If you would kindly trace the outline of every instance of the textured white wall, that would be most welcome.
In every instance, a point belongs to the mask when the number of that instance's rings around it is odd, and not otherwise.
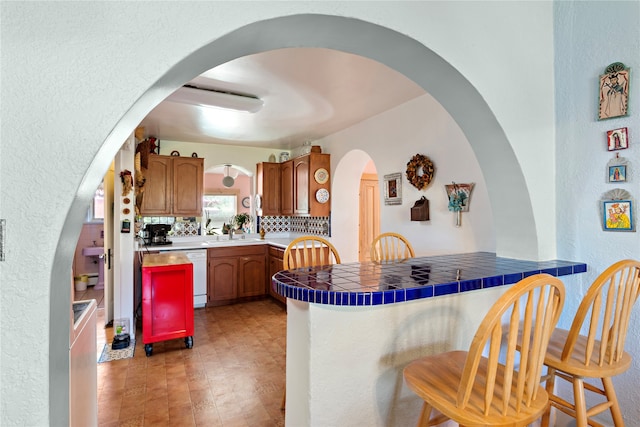
[[[319,13],[353,17],[388,27],[413,38],[447,60],[466,80],[464,90],[477,89],[475,104],[443,104],[464,130],[478,129],[491,120],[501,126],[491,128],[497,142],[507,136],[517,160],[499,164],[500,169],[483,171],[485,178],[497,179],[506,172],[514,186],[520,179],[520,164],[530,187],[522,195],[496,191],[490,198],[517,200],[506,214],[536,224],[537,231],[525,237],[532,242],[533,253],[543,257],[555,257],[555,231],[552,38],[551,3],[435,2],[262,2],[250,4],[233,2],[120,3],[106,2],[1,2],[2,133],[0,165],[0,217],[7,219],[6,261],[0,263],[0,348],[0,425],[67,425],[68,389],[69,271],[87,204],[118,149],[152,107],[183,83],[206,69],[242,54],[276,46],[311,45],[333,35],[331,27],[311,26],[294,38],[284,27],[255,34],[247,31],[232,45],[220,41],[220,48],[187,56],[233,30],[264,19],[300,13]],[[396,56],[406,52],[369,44],[354,34],[340,41],[402,64]],[[436,73],[428,77],[418,54],[400,70],[413,78],[445,83],[450,76]],[[519,223],[505,220],[500,230],[511,251],[519,250]],[[432,83],[436,99],[460,96],[459,86]],[[480,163],[490,162],[491,138],[485,138],[473,146]],[[487,102],[495,116],[470,108],[482,99]],[[19,225],[29,222],[32,239],[26,239]],[[515,159],[512,154],[505,153],[495,158]],[[533,215],[527,214],[533,202]]]
[[[589,264],[588,274],[576,276],[579,280],[568,295],[560,322],[568,327],[587,288],[599,273],[615,261],[627,258],[640,259],[640,236],[638,232],[602,232],[599,201],[604,193],[614,188],[625,188],[637,202],[639,198],[638,184],[640,164],[637,160],[640,153],[639,139],[640,131],[640,86],[639,75],[640,60],[639,1],[623,2],[600,1],[596,2],[557,2],[555,6],[555,21],[557,140],[557,178],[558,208],[557,213],[558,231],[558,254],[560,258],[578,259]],[[626,347],[633,357],[632,366],[627,372],[615,378],[614,382],[626,425],[640,426],[640,388],[640,307],[636,307],[632,316]],[[598,101],[598,78],[612,62],[621,62],[632,69],[631,74],[629,117],[597,121]],[[606,131],[621,127],[629,127],[630,147],[617,153],[630,160],[630,174],[626,183],[611,184],[606,181],[606,164],[615,154],[606,149]],[[571,395],[571,389],[566,386],[563,390],[564,395]],[[603,418],[605,425],[612,425],[609,416]]]
[[[362,169],[370,157],[374,162],[378,173],[381,204],[380,215],[380,232],[395,232],[405,235],[411,242],[417,255],[422,256],[449,253],[459,253],[479,251],[496,252],[493,214],[484,177],[469,143],[453,119],[430,95],[426,94],[403,105],[364,121],[357,125],[324,139],[323,145],[332,155],[333,180],[332,185],[333,208],[332,215],[332,236],[339,237],[332,240],[339,251],[343,262],[358,261],[358,240],[359,180]],[[455,228],[453,213],[448,211],[448,200],[443,186],[454,181],[460,183],[475,183],[468,212],[463,212],[462,227]],[[418,190],[407,181],[405,174],[407,162],[417,153],[427,155],[434,164],[436,171],[432,183],[423,190]],[[402,174],[402,205],[384,205],[384,175],[398,172]],[[430,201],[430,221],[411,221],[410,209],[423,195]]]

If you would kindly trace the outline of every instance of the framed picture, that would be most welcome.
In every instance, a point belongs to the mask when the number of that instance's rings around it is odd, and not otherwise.
[[[633,205],[631,200],[606,200],[602,202],[603,216],[603,230],[608,231],[633,231]]]
[[[626,165],[616,165],[612,166],[608,166],[608,172],[609,182],[613,183],[622,182],[626,182],[627,173],[627,169]]]
[[[384,187],[385,205],[398,205],[402,204],[402,173],[393,173],[395,174],[384,175]]]
[[[617,150],[626,149],[629,147],[628,132],[627,127],[625,127],[607,131],[607,143],[608,151],[613,151]]]
[[[605,74],[599,76],[599,108],[598,119],[600,120],[623,116],[627,116],[628,108],[630,70],[621,63],[617,62],[609,65],[605,70]]]

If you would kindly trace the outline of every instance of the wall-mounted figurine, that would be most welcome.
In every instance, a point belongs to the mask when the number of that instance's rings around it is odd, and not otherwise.
[[[628,108],[629,84],[630,70],[621,63],[617,62],[609,65],[605,70],[605,74],[601,75],[599,79],[599,110],[598,119],[600,120],[623,116],[627,116]]]

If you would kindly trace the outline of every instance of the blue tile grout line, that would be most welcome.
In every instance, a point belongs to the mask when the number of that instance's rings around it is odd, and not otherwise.
[[[586,264],[578,262],[555,260],[537,262],[497,257],[493,253],[485,252],[413,258],[395,263],[350,263],[282,271],[274,274],[272,286],[278,294],[301,301],[328,305],[361,306],[391,304],[513,284],[529,276],[541,273],[546,273],[556,277],[587,272]]]

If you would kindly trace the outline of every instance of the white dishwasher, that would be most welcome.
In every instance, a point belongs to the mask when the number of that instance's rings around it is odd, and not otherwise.
[[[186,255],[193,265],[193,281],[194,303],[194,308],[200,308],[205,306],[207,302],[207,249],[193,249],[195,250],[172,251],[170,252],[179,253]]]

